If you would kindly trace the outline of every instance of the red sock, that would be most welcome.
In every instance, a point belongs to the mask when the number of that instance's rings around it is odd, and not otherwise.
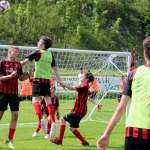
[[[41,123],[42,115],[41,108],[39,102],[35,102],[34,104],[33,102],[33,106],[35,111],[38,118],[38,125],[35,131],[38,132],[39,132],[39,131],[41,128]]]
[[[85,139],[78,130],[75,130],[71,132],[83,143],[87,142]]]
[[[17,129],[13,128],[10,128],[9,131],[8,137],[9,141],[12,141],[14,136],[15,130]]]
[[[41,127],[41,121],[39,121],[37,127],[35,131],[36,132],[38,133],[40,131]]]
[[[60,140],[62,143],[63,139],[65,130],[66,125],[62,124],[60,127],[60,132],[58,140],[59,138],[59,142]]]
[[[47,134],[51,133],[50,132],[51,127],[51,123],[52,122],[48,121],[47,128]]]
[[[55,110],[53,106],[51,105],[49,105],[47,106],[50,117],[51,123],[55,123]]]
[[[42,113],[41,108],[39,102],[35,102],[34,104],[33,102],[33,106],[37,116],[38,116],[38,120],[41,120],[42,118]]]

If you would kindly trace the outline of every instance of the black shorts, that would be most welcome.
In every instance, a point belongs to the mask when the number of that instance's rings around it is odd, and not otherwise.
[[[96,99],[96,96],[97,92],[95,91],[91,92],[89,92],[89,97],[92,99]]]
[[[20,96],[18,97],[19,101],[22,101],[27,100],[32,101],[32,96]]]
[[[117,96],[119,102],[120,102],[122,95],[122,93],[118,93]]]
[[[148,140],[146,140],[139,138],[126,137],[125,140],[125,150],[150,150],[150,139]]]
[[[83,118],[81,117],[80,117],[71,112],[69,113],[65,116],[64,117],[63,119],[69,123],[70,125],[70,127],[75,128],[79,128],[79,124],[81,119]]]
[[[0,94],[0,111],[4,111],[7,110],[8,103],[10,107],[11,112],[12,111],[19,111],[19,102],[18,95],[7,94],[1,93]]]
[[[50,84],[40,83],[34,83],[33,81],[32,88],[32,95],[33,97],[42,96],[50,96]]]

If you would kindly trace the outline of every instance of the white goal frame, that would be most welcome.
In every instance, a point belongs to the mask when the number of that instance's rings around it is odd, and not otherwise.
[[[60,53],[60,54],[65,52],[66,53],[73,53],[77,55],[92,55],[96,54],[97,56],[102,55],[109,55],[109,56],[106,61],[106,66],[108,63],[112,66],[122,75],[126,74],[127,75],[130,69],[130,61],[131,53],[129,52],[121,52],[107,51],[103,51],[87,50],[69,49],[54,48],[50,48],[51,51],[53,52]],[[124,72],[121,70],[119,68],[114,62],[113,60],[117,57],[124,57],[126,56],[127,58],[126,64],[127,68],[125,72]],[[97,99],[97,103],[101,103],[104,98],[105,98],[108,93],[112,92],[116,93],[119,91],[112,89],[105,89],[101,98],[99,99]],[[33,51],[37,49],[36,47],[26,46],[15,46],[24,51],[31,50],[29,51]],[[84,121],[93,121],[92,119],[92,115],[96,109],[96,107],[94,107],[85,119]],[[62,88],[59,87],[56,91],[56,92],[65,94],[73,91],[67,91]],[[2,49],[7,49],[12,46],[10,45],[0,45],[0,54]],[[106,67],[104,64],[103,66],[94,72],[91,73],[96,74],[102,71]],[[74,76],[74,80],[77,80],[76,76],[75,78]],[[61,77],[61,72],[59,72],[60,74]],[[105,78],[104,76],[103,78]],[[0,58],[1,60],[1,57]],[[58,67],[59,69],[59,66]]]

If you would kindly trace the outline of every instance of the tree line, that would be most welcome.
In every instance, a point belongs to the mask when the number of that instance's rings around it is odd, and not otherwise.
[[[0,44],[30,45],[35,45],[38,38],[42,35],[47,35],[51,37],[54,42],[53,47],[70,48],[87,49],[102,50],[125,51],[133,47],[139,52],[142,48],[142,41],[145,36],[150,34],[150,0],[83,0],[11,0],[11,9],[5,12],[0,12]]]

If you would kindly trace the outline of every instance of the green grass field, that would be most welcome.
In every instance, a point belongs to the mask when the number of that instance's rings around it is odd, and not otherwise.
[[[117,104],[117,100],[110,100],[106,99],[108,100],[103,100],[103,107],[101,111],[99,112],[95,112],[92,118],[97,121],[88,121],[82,122],[79,129],[84,136],[86,137],[90,144],[90,146],[89,147],[85,147],[81,146],[79,140],[74,137],[69,130],[69,126],[67,126],[67,128],[62,146],[58,146],[53,144],[48,140],[44,140],[44,133],[42,129],[41,131],[37,137],[33,138],[31,136],[34,130],[35,126],[36,125],[28,126],[18,126],[15,136],[14,140],[14,144],[16,148],[16,150],[96,150],[96,142],[97,138],[101,135]],[[111,136],[109,147],[108,146],[107,150],[123,150],[124,138],[124,119],[122,119],[113,132]],[[18,123],[29,123],[36,122],[36,117],[34,111],[30,102],[26,101],[27,102],[21,102],[19,119]],[[0,126],[0,150],[5,150],[7,149],[7,145],[5,145],[5,140],[7,137],[8,128],[6,125],[2,125],[8,123],[10,117],[10,113],[8,110],[1,121]],[[60,108],[62,115],[69,111],[73,106],[73,101],[65,101],[61,103]],[[94,106],[91,104],[89,104],[89,109],[90,109]]]

